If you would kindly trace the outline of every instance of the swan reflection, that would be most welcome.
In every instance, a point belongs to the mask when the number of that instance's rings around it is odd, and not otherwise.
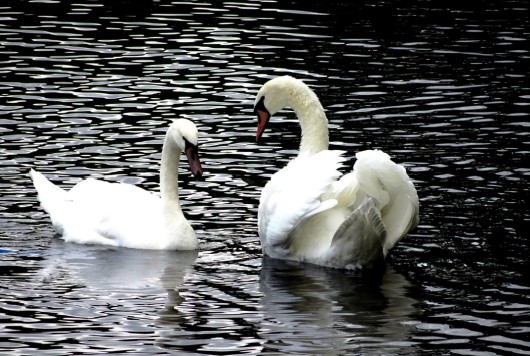
[[[391,352],[394,348],[411,347],[411,343],[406,341],[412,328],[407,324],[412,324],[418,311],[415,300],[407,296],[411,283],[388,265],[384,271],[375,272],[369,275],[326,268],[264,257],[260,277],[260,290],[263,295],[259,302],[264,316],[261,332],[267,341],[263,346],[265,351],[288,353],[293,351],[326,354],[340,354],[353,349],[372,345],[380,351]]]
[[[100,295],[123,292],[128,293],[138,293],[142,295],[162,289],[166,290],[168,294],[166,308],[172,308],[179,301],[178,288],[182,285],[185,275],[198,256],[198,251],[141,250],[124,248],[112,248],[95,245],[82,245],[66,243],[61,240],[54,240],[46,253],[47,257],[44,261],[44,266],[39,272],[38,277],[41,283],[46,283],[51,280],[61,279],[72,285],[82,286],[92,291],[105,292]]]

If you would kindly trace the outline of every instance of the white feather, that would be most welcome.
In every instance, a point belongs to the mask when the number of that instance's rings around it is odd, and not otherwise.
[[[338,202],[334,199],[321,200],[321,196],[325,193],[340,174],[338,170],[343,160],[341,151],[323,151],[314,155],[301,155],[294,159],[283,169],[274,174],[262,191],[258,213],[259,236],[267,236],[266,240],[262,240],[262,245],[273,253],[275,244],[282,243],[286,236],[292,231],[303,221],[314,215],[334,207]]]
[[[327,118],[317,97],[303,82],[287,76],[268,81],[257,94],[256,103],[263,103],[271,115],[285,107],[292,107],[300,120],[302,135],[299,155],[284,168],[273,175],[262,191],[258,213],[258,229],[264,252],[271,257],[301,261],[337,268],[356,268],[369,267],[386,256],[387,252],[404,236],[418,224],[419,201],[415,188],[403,167],[394,163],[386,153],[378,150],[368,150],[357,153],[353,171],[341,177],[338,170],[344,160],[342,151],[331,151],[327,149],[328,143]]]
[[[196,142],[197,130],[190,121],[181,119],[174,122],[169,128],[163,148],[161,175],[161,189],[162,197],[130,184],[112,183],[89,178],[78,183],[68,192],[56,186],[40,173],[32,169],[30,173],[42,207],[50,216],[53,225],[66,241],[84,244],[99,244],[144,249],[168,249],[191,250],[196,249],[198,244],[194,231],[182,212],[178,199],[178,165],[184,142],[181,136],[186,135],[188,140]],[[200,169],[200,164],[197,159],[196,163]]]

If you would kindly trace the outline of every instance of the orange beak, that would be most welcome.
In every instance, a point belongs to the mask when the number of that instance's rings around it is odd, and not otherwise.
[[[256,136],[256,141],[257,143],[260,139],[270,118],[270,114],[268,111],[264,110],[256,109],[255,112],[257,113],[258,119],[258,124]]]
[[[199,158],[198,151],[198,147],[194,145],[190,144],[186,141],[185,153],[187,157],[191,172],[196,178],[200,178],[202,176],[203,172],[202,171],[202,167]]]

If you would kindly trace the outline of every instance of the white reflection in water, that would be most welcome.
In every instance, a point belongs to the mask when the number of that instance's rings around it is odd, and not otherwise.
[[[413,346],[413,343],[405,341],[413,334],[413,323],[419,312],[415,305],[417,301],[407,296],[408,290],[411,286],[410,282],[394,270],[391,266],[386,266],[386,271],[378,271],[370,275],[364,275],[293,262],[278,260],[264,257],[260,277],[260,290],[262,294],[259,307],[264,315],[259,335],[266,340],[265,350],[276,351],[283,353],[298,352],[325,354],[338,354],[357,348],[374,346],[380,351],[390,352],[395,347]]]
[[[182,285],[185,276],[198,256],[198,251],[182,251],[142,250],[123,248],[110,248],[103,246],[71,244],[55,238],[46,254],[47,258],[43,261],[44,265],[37,275],[38,282],[45,283],[59,277],[67,280],[70,285],[80,285],[93,292],[116,293],[121,292],[140,295],[151,289],[165,289],[168,293],[168,300],[165,307],[172,308],[174,301],[178,299],[178,289]]]

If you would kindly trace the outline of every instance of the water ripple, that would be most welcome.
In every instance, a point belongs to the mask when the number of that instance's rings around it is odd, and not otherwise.
[[[468,10],[467,5],[439,7],[433,2],[404,6],[392,3],[338,4],[305,3],[253,2],[159,2],[115,3],[98,1],[68,5],[54,0],[5,4],[0,29],[0,164],[2,171],[0,306],[2,348],[16,354],[127,353],[191,352],[208,354],[371,353],[528,353],[528,238],[527,182],[530,171],[525,159],[529,152],[528,33],[528,6],[523,2],[484,3],[483,9]],[[328,113],[332,148],[346,149],[349,159],[343,173],[353,166],[355,151],[371,148],[383,149],[406,168],[416,184],[421,202],[420,226],[394,249],[386,271],[377,278],[262,259],[256,224],[259,193],[269,177],[297,154],[299,129],[291,111],[277,113],[261,144],[254,143],[256,124],[252,109],[255,92],[266,79],[288,73],[304,80],[315,89]],[[199,235],[200,251],[188,259],[177,253],[150,253],[65,244],[56,238],[45,213],[39,208],[28,174],[30,166],[41,170],[62,187],[69,187],[86,176],[135,184],[157,192],[161,142],[168,123],[179,116],[194,120],[200,131],[200,152],[205,174],[202,181],[193,180],[183,166],[180,177],[183,210]]]

